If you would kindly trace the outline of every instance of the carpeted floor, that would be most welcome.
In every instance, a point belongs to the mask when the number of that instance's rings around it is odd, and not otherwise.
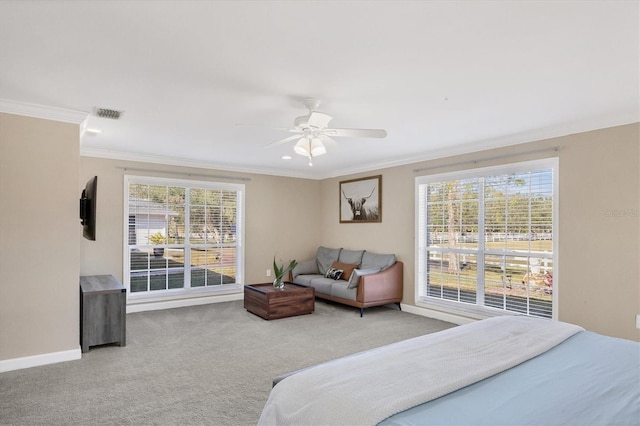
[[[278,375],[363,350],[452,327],[452,324],[406,313],[390,307],[368,308],[361,319],[357,309],[317,300],[314,314],[267,321],[245,311],[241,301],[184,308],[127,314],[127,347],[106,345],[92,348],[80,360],[9,372],[0,374],[0,424],[21,425],[170,424],[255,425],[269,394],[272,378]]]

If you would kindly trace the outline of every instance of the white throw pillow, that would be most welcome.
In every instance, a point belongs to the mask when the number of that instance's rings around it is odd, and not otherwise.
[[[332,267],[330,267],[327,271],[325,275],[325,278],[329,278],[335,280],[340,280],[342,277],[344,271],[340,269],[336,269]]]

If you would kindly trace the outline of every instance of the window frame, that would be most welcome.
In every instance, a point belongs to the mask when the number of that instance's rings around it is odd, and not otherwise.
[[[203,181],[147,176],[124,175],[123,205],[123,283],[127,291],[127,302],[148,302],[177,300],[199,296],[234,293],[241,292],[244,286],[244,265],[245,203],[245,184],[240,184],[211,181]],[[131,279],[130,248],[129,242],[131,230],[129,204],[129,189],[132,184],[154,185],[180,187],[192,189],[208,189],[230,191],[236,192],[236,239],[235,243],[236,251],[236,276],[235,283],[205,286],[191,287],[189,282],[191,266],[189,249],[191,245],[187,235],[183,243],[174,245],[184,247],[185,253],[185,287],[181,288],[139,292],[131,293]],[[188,196],[185,200],[185,220],[189,221],[189,199]],[[185,230],[188,229],[188,221],[185,225]]]
[[[476,299],[475,304],[431,297],[426,294],[426,267],[423,259],[427,250],[426,229],[421,229],[422,215],[420,199],[422,185],[440,182],[529,172],[542,169],[552,169],[552,243],[553,281],[552,304],[552,320],[558,320],[558,301],[560,285],[560,270],[558,249],[560,238],[558,222],[559,222],[559,157],[547,158],[478,168],[419,176],[415,178],[414,208],[415,216],[415,250],[414,293],[416,306],[439,311],[468,318],[481,319],[504,315],[523,315],[520,313],[478,304],[485,301]],[[479,244],[477,255],[478,260],[484,256],[488,250]],[[480,283],[476,279],[476,287],[484,286],[484,277]],[[478,261],[478,269],[483,268]],[[479,236],[479,241],[485,238]]]

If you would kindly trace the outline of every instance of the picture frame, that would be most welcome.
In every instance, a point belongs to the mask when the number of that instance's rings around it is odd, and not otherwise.
[[[382,175],[368,177],[355,179],[339,182],[339,218],[340,223],[361,223],[382,222]]]

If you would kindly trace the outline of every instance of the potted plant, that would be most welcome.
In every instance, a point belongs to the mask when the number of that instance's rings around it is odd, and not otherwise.
[[[289,265],[285,268],[283,262],[278,266],[274,257],[273,263],[273,267],[275,278],[273,284],[274,288],[280,290],[284,290],[284,284],[283,277],[297,266],[297,263],[295,259],[291,261]]]
[[[162,233],[158,232],[150,236],[150,240],[151,244],[155,245],[159,245],[164,244],[166,240]],[[155,257],[162,257],[164,254],[164,248],[162,247],[155,248],[154,246],[153,251]]]

